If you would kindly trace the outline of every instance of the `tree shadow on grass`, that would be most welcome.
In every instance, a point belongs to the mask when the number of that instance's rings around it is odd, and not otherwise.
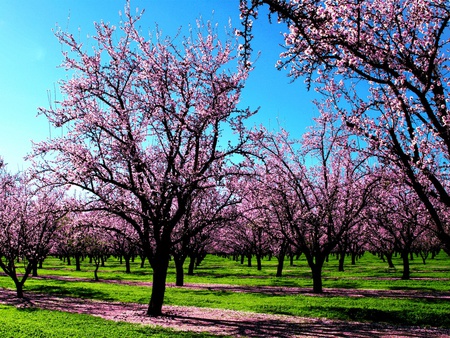
[[[108,296],[108,294],[97,290],[93,290],[82,286],[75,286],[71,285],[69,289],[65,284],[61,285],[47,285],[31,286],[27,288],[27,291],[32,291],[32,292],[48,294],[58,296],[67,296],[79,298],[89,299],[93,299],[107,301],[113,301],[114,299]]]
[[[284,338],[296,336],[305,337],[378,337],[382,336],[421,337],[437,337],[450,336],[450,329],[406,327],[377,323],[367,323],[275,315],[206,308],[167,306],[163,309],[165,316],[154,318],[145,315],[145,306],[139,304],[96,301],[66,297],[56,297],[43,294],[30,294],[31,303],[40,308],[99,316],[105,319],[149,325],[155,325],[179,330],[195,332],[205,332],[236,337],[240,336],[265,338],[266,337],[275,337]],[[2,289],[0,293],[0,302],[15,305],[13,290]],[[186,334],[186,337],[198,335]]]
[[[213,327],[219,328],[223,329],[214,333],[228,334],[237,337],[241,336],[250,337],[269,337],[288,338],[296,336],[301,337],[368,337],[393,336],[416,337],[427,337],[440,336],[450,334],[450,330],[441,329],[435,330],[422,329],[418,328],[398,327],[380,323],[358,323],[354,322],[313,319],[302,322],[290,322],[286,320],[278,319],[226,320],[218,319],[208,319],[197,317],[179,316],[171,316],[183,325]]]

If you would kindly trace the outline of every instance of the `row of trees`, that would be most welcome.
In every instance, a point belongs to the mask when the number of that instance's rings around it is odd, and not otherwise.
[[[386,175],[386,169],[367,165],[367,161],[357,156],[347,156],[338,150],[349,150],[348,146],[340,143],[349,139],[338,136],[340,130],[333,127],[332,121],[321,118],[312,132],[305,135],[305,141],[295,150],[297,144],[289,140],[285,132],[260,139],[252,160],[242,164],[241,169],[244,173],[229,184],[237,186],[234,190],[240,202],[232,206],[222,201],[220,210],[216,208],[219,195],[211,196],[195,205],[175,229],[171,239],[170,255],[176,264],[177,286],[183,286],[185,259],[190,258],[188,274],[193,274],[194,265],[203,259],[206,253],[211,253],[247,257],[249,264],[254,256],[260,269],[263,256],[275,256],[279,261],[277,276],[281,276],[285,257],[304,254],[312,271],[314,293],[322,292],[321,269],[330,254],[339,256],[340,270],[344,271],[344,259],[349,254],[353,260],[367,250],[387,259],[390,267],[393,254],[399,253],[403,259],[403,279],[409,279],[409,258],[413,253],[420,254],[425,262],[429,253],[438,251],[442,246],[434,232],[432,223],[420,202],[406,185],[390,180],[393,175]],[[76,270],[80,270],[81,260],[88,256],[95,265],[94,276],[98,281],[97,271],[109,256],[113,255],[125,261],[125,272],[130,273],[130,261],[140,256],[143,268],[146,257],[138,235],[134,228],[122,218],[105,211],[80,209],[80,202],[64,197],[64,191],[50,191],[36,185],[35,181],[3,172],[2,247],[0,265],[16,284],[18,297],[23,297],[23,285],[31,272],[36,275],[37,266],[50,254],[75,262]],[[310,162],[317,161],[305,166],[305,155]]]
[[[64,127],[63,136],[34,145],[33,176],[42,188],[55,192],[67,186],[82,192],[69,209],[71,214],[58,217],[54,222],[68,231],[77,227],[93,228],[97,235],[90,245],[102,243],[105,233],[133,240],[143,258],[149,261],[153,271],[153,287],[147,314],[155,316],[161,315],[169,257],[174,257],[178,272],[191,252],[209,247],[217,252],[242,253],[259,257],[269,252],[281,259],[289,250],[304,253],[312,272],[315,293],[322,290],[321,271],[324,260],[332,252],[343,254],[362,250],[368,245],[387,256],[395,250],[404,257],[404,278],[408,278],[407,254],[419,247],[434,247],[436,239],[450,253],[449,207],[447,165],[450,153],[447,101],[448,97],[448,24],[450,9],[445,1],[309,1],[242,1],[241,7],[244,30],[236,34],[245,40],[239,48],[233,39],[221,42],[211,25],[202,23],[177,45],[172,39],[147,40],[141,36],[136,24],[140,16],[132,17],[128,3],[120,32],[114,26],[104,23],[96,24],[95,46],[88,53],[70,33],[58,32],[57,37],[71,52],[64,52],[64,66],[73,76],[62,83],[63,100],[52,107],[40,110],[56,128]],[[318,105],[320,114],[310,132],[299,141],[293,141],[285,131],[273,134],[262,128],[251,131],[244,129],[244,120],[256,112],[238,108],[240,92],[251,69],[251,27],[260,7],[266,6],[288,29],[285,35],[286,50],[279,65],[290,69],[293,78],[303,78],[325,96]],[[6,253],[0,252],[1,261],[7,259]],[[227,70],[232,64],[237,66],[235,71]],[[244,56],[237,60],[236,49]]]

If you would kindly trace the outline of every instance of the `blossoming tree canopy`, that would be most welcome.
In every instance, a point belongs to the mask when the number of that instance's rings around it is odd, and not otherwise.
[[[336,247],[344,237],[362,222],[363,211],[370,203],[371,194],[377,180],[372,174],[373,168],[369,165],[365,156],[353,153],[346,130],[336,125],[336,117],[323,112],[316,120],[316,124],[303,138],[301,143],[291,140],[287,132],[283,132],[273,135],[267,132],[264,137],[258,138],[257,149],[258,157],[265,165],[259,184],[264,186],[256,203],[265,207],[269,212],[271,224],[279,230],[289,243],[305,254],[312,273],[313,281],[313,292],[322,293],[322,268],[326,258]]]
[[[241,8],[247,47],[251,42],[251,18],[256,16],[260,7],[267,5],[271,13],[286,25],[285,42],[286,50],[281,56],[278,66],[288,68],[293,78],[304,78],[309,85],[316,87],[335,110],[340,112],[346,126],[366,139],[369,150],[381,160],[395,164],[403,174],[403,179],[412,187],[428,211],[435,224],[437,234],[450,252],[450,231],[445,225],[445,217],[439,212],[441,203],[450,207],[450,191],[447,183],[450,155],[450,116],[448,105],[450,82],[449,72],[450,60],[449,50],[450,36],[449,28],[450,4],[446,0],[428,1],[424,0],[316,1],[257,0],[249,1],[241,0]]]
[[[39,187],[25,173],[13,175],[8,173],[5,169],[1,167],[0,176],[0,267],[15,283],[18,298],[23,298],[23,287],[31,272],[49,253],[55,233],[60,226],[60,221],[66,212],[63,189],[54,189],[47,187]]]
[[[144,38],[136,25],[140,17],[131,15],[128,4],[120,29],[104,22],[96,24],[96,44],[90,53],[70,33],[58,32],[57,36],[63,46],[70,50],[65,52],[63,66],[74,74],[72,78],[62,82],[63,100],[54,107],[40,110],[55,127],[64,127],[64,136],[37,144],[34,151],[37,167],[53,182],[75,186],[86,191],[93,204],[121,217],[131,224],[139,236],[141,246],[153,269],[153,288],[148,314],[157,316],[161,314],[173,230],[187,212],[196,191],[215,189],[216,183],[226,175],[226,169],[246,142],[242,121],[253,113],[237,108],[240,92],[249,71],[236,58],[235,41],[220,41],[212,24],[200,24],[177,44],[177,39],[157,37],[155,41]],[[230,143],[223,140],[224,130],[235,133]],[[232,65],[237,67],[235,71],[228,70]]]

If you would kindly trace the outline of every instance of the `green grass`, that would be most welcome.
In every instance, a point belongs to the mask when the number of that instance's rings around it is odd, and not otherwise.
[[[166,292],[165,304],[220,308],[256,312],[313,317],[320,317],[347,320],[378,321],[407,325],[423,325],[450,327],[450,304],[448,300],[406,299],[375,297],[364,297],[360,298],[344,297],[293,295],[278,296],[255,293],[243,293],[203,290],[192,290],[180,288],[168,288]],[[121,285],[96,282],[80,282],[37,280],[30,280],[27,290],[69,296],[109,301],[133,302],[147,305],[151,291],[150,287]],[[1,286],[12,286],[4,284],[5,278],[0,279]]]
[[[152,337],[210,338],[218,336],[177,331],[154,326],[148,326],[110,321],[88,315],[67,313],[56,311],[50,311],[34,308],[29,308],[19,309],[12,306],[0,305],[0,337],[7,338],[27,338],[32,337],[36,338],[67,337],[78,338],[85,337],[112,338],[135,337],[137,338]]]
[[[335,288],[388,289],[417,288],[432,291],[450,291],[450,258],[442,251],[434,260],[428,259],[425,266],[419,256],[411,262],[411,280],[405,281],[401,280],[402,268],[400,256],[392,258],[397,269],[393,270],[387,269],[387,264],[368,252],[353,266],[347,261],[344,272],[338,272],[338,262],[334,257],[330,257],[329,262],[325,263],[323,270],[324,287]],[[258,272],[255,266],[248,267],[232,260],[209,255],[195,271],[195,276],[185,276],[185,282],[194,283],[229,284],[251,286],[273,286],[312,287],[311,273],[303,255],[291,267],[286,260],[282,278],[275,278],[277,259],[263,260],[263,269]],[[106,263],[106,267],[101,267],[99,271],[99,279],[106,279],[141,281],[150,282],[152,278],[151,269],[147,264],[142,270],[139,266],[140,262],[137,261],[131,264],[131,274],[124,274],[124,264],[120,265],[117,259],[111,258]],[[74,265],[68,266],[61,260],[54,258],[50,258],[45,261],[43,269],[38,272],[42,275],[57,275],[93,279],[94,266],[86,261],[82,262],[82,271],[77,272]],[[175,282],[175,270],[173,262],[171,262],[167,282]],[[447,279],[446,283],[439,279]]]
[[[401,325],[433,326],[450,328],[450,301],[441,299],[376,297],[348,297],[325,295],[321,296],[295,295],[271,295],[254,292],[245,293],[177,288],[167,288],[165,300],[165,304],[221,308],[266,313],[363,321],[385,322]],[[419,257],[411,262],[411,280],[401,280],[402,269],[400,258],[394,258],[397,270],[387,270],[387,264],[367,252],[354,266],[347,264],[345,272],[337,272],[337,260],[333,257],[325,264],[323,272],[324,288],[399,290],[412,290],[432,292],[450,292],[450,259],[446,254],[442,253],[424,265]],[[76,282],[68,280],[29,279],[25,286],[25,292],[33,291],[108,301],[134,302],[147,305],[152,289],[144,286],[118,284],[93,281],[93,266],[86,261],[82,263],[82,272],[74,272],[75,268],[55,258],[49,258],[44,264],[44,268],[38,272],[42,275],[69,276],[89,279],[90,281]],[[284,275],[281,279],[274,277],[276,269],[276,259],[264,260],[262,271],[257,271],[256,267],[248,267],[230,259],[208,256],[196,272],[195,276],[186,276],[186,283],[213,283],[251,286],[291,286],[312,288],[309,268],[301,257],[292,267],[286,261]],[[139,268],[139,262],[134,263],[130,274],[124,274],[124,266],[119,264],[117,260],[111,258],[99,272],[100,279],[108,279],[142,281],[151,281],[151,272],[148,266],[143,269]],[[0,277],[0,287],[14,288],[12,281],[8,277]],[[167,280],[172,283],[175,279],[174,268],[172,263]]]

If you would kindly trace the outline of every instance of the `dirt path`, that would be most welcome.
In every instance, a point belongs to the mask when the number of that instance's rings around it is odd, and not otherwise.
[[[258,293],[268,295],[295,295],[299,294],[311,296],[333,296],[356,297],[377,297],[394,298],[437,299],[448,299],[450,302],[450,292],[432,292],[413,290],[388,290],[364,289],[324,288],[323,294],[313,294],[311,288],[272,286],[251,286],[241,285],[217,284],[185,283],[182,288],[186,289],[201,290],[207,290],[215,292],[225,291],[232,292],[239,292]],[[65,281],[96,282],[92,279],[50,275],[44,275],[32,278],[36,279],[49,279]],[[100,282],[105,283],[145,286],[151,287],[153,283],[149,282],[106,279],[101,279]],[[166,283],[167,287],[176,287],[174,283]]]
[[[306,318],[291,316],[260,314],[238,311],[191,307],[177,306],[164,306],[165,316],[157,318],[148,317],[145,313],[146,306],[142,304],[95,301],[76,298],[37,294],[28,292],[26,300],[18,300],[13,290],[0,289],[0,303],[8,304],[20,307],[37,307],[50,310],[55,310],[93,315],[109,320],[121,321],[146,325],[155,325],[184,331],[207,332],[214,334],[223,334],[238,337],[281,338],[296,337],[415,337],[450,337],[450,330],[431,328],[426,329],[415,327],[399,327],[385,324],[352,322],[322,319]]]

